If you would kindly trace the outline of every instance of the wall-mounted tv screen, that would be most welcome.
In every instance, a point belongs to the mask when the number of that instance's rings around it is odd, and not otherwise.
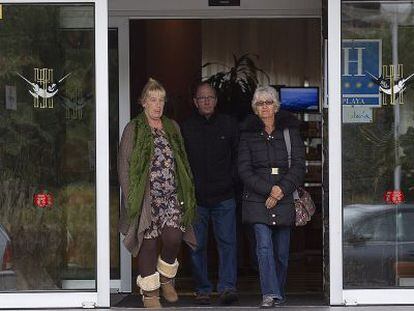
[[[279,94],[281,106],[281,109],[297,112],[319,112],[319,87],[281,87],[279,90]]]

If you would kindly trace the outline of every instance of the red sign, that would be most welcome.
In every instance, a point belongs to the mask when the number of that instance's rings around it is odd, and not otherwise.
[[[400,190],[389,190],[384,193],[384,201],[388,204],[400,204],[404,202],[405,200],[404,193]]]
[[[46,208],[44,207],[52,208],[54,203],[54,199],[52,194],[50,193],[46,193],[42,191],[39,193],[35,193],[33,196],[33,205],[38,208]]]

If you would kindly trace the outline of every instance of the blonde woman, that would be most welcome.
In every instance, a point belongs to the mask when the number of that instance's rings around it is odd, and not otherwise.
[[[143,110],[137,117],[129,122],[125,128],[120,142],[118,169],[123,201],[120,222],[120,230],[125,236],[124,243],[128,250],[137,257],[139,274],[137,278],[137,284],[141,290],[144,307],[149,308],[160,308],[159,289],[161,287],[163,297],[170,302],[178,301],[178,296],[173,283],[179,264],[177,260],[180,245],[183,238],[190,246],[195,247],[195,238],[191,226],[195,213],[195,197],[192,177],[183,142],[178,125],[163,115],[166,98],[166,91],[160,83],[153,79],[149,79],[142,92],[140,100]],[[158,243],[162,243],[161,251],[158,255]]]

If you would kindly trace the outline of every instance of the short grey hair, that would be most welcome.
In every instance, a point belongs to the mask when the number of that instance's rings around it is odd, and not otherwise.
[[[259,87],[255,90],[251,104],[253,111],[256,112],[256,103],[258,99],[259,96],[264,95],[265,95],[273,100],[274,104],[275,111],[278,111],[280,107],[280,103],[278,99],[278,93],[274,87],[268,86],[262,86],[264,87]]]

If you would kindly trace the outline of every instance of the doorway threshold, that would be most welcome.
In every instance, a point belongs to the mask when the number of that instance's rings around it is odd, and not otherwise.
[[[251,294],[243,293],[239,295],[239,301],[231,306],[223,306],[218,304],[218,295],[214,293],[211,297],[211,305],[205,306],[196,305],[194,302],[194,295],[192,294],[180,295],[180,299],[177,303],[173,304],[162,302],[164,308],[171,308],[175,309],[180,308],[199,310],[200,309],[248,309],[257,309],[261,301],[261,295],[257,294]],[[319,310],[329,310],[327,303],[323,296],[319,294],[291,294],[287,296],[287,303],[280,307],[286,307],[293,311],[296,308],[300,309],[306,307],[323,307]],[[134,293],[135,294],[111,294],[111,308],[118,310],[129,309],[127,310],[143,308],[141,296]]]

